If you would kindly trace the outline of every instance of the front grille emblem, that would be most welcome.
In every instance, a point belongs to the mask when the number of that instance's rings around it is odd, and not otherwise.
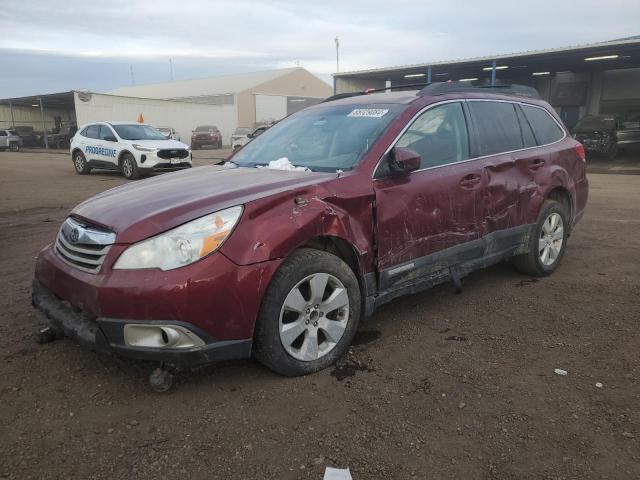
[[[74,244],[78,242],[80,235],[78,228],[73,228],[70,233],[69,236],[69,241]]]

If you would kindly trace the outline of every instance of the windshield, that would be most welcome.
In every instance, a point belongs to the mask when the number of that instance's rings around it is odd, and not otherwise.
[[[234,133],[234,135],[246,135],[252,132],[251,131],[249,128],[237,128]]]
[[[197,132],[205,132],[214,131],[218,129],[214,126],[199,126],[194,130]]]
[[[120,138],[127,140],[166,140],[165,136],[153,127],[147,125],[135,124],[125,124],[121,125],[112,125]]]
[[[612,129],[615,127],[615,118],[611,116],[588,116],[579,121],[575,128],[582,130]]]
[[[232,158],[234,164],[249,167],[264,166],[273,161],[285,159],[294,166],[306,167],[313,171],[325,171],[350,170],[356,166],[364,154],[371,148],[382,133],[404,106],[394,104],[330,105],[304,110],[285,119],[267,130],[248,144]]]
[[[171,129],[166,127],[160,127],[156,129],[162,133],[171,133]]]

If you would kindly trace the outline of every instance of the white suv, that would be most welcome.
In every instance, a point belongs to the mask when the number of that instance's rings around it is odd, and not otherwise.
[[[161,133],[150,125],[137,123],[123,122],[98,122],[84,125],[80,128],[71,141],[70,151],[76,172],[82,175],[88,174],[93,168],[116,170],[120,170],[125,178],[134,179],[148,173],[162,171],[170,171],[192,167],[192,159],[190,147],[178,141],[168,139]]]

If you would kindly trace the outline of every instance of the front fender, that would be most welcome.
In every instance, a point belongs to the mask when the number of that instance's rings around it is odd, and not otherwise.
[[[373,261],[373,192],[349,192],[347,188],[332,192],[327,187],[314,185],[252,202],[246,205],[241,221],[229,240],[223,245],[221,252],[238,265],[247,265],[285,257],[297,248],[318,237],[328,236],[340,238],[354,247],[364,274],[372,269]]]

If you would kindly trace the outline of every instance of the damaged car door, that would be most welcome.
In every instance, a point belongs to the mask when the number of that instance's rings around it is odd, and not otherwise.
[[[479,239],[485,177],[481,165],[470,159],[470,151],[467,115],[462,101],[449,101],[427,107],[406,128],[383,158],[375,174],[376,215],[379,286],[380,290],[390,290],[408,283],[432,279],[436,284],[439,278],[448,275],[448,267],[479,255],[474,240]],[[393,149],[398,147],[413,150],[421,156],[421,162],[418,170],[405,174],[393,172]]]

